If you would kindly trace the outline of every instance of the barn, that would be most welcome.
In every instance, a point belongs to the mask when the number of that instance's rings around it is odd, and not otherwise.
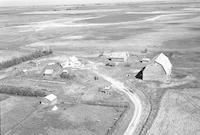
[[[135,77],[139,79],[145,80],[149,81],[147,80],[156,81],[161,81],[165,82],[166,81],[170,78],[172,67],[172,65],[168,57],[162,53],[153,58],[147,66],[143,68],[142,69]]]

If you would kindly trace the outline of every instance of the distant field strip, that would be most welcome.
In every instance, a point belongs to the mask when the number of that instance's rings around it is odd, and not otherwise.
[[[122,11],[122,9],[99,9],[97,10],[67,10],[53,11],[40,11],[28,12],[20,13],[22,14],[35,15],[50,14],[81,14],[92,13],[107,12],[111,12]]]

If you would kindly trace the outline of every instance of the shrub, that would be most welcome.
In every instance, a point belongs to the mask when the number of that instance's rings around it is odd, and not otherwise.
[[[99,77],[98,76],[94,76],[94,80],[99,80]]]
[[[64,79],[67,79],[71,80],[76,76],[74,74],[66,73],[61,73],[60,77]]]
[[[107,66],[114,67],[116,64],[112,62],[109,62],[104,65]]]

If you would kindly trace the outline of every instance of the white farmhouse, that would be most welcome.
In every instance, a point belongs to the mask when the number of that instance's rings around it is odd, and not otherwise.
[[[53,94],[50,94],[46,96],[42,99],[41,104],[48,105],[53,105],[57,104],[57,96]]]

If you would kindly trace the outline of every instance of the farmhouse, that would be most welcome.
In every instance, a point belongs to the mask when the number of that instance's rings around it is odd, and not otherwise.
[[[52,62],[54,63],[48,63],[46,67],[44,69],[43,74],[44,76],[48,76],[53,75],[61,71],[62,69],[62,68],[61,64],[57,62],[58,63]]]
[[[172,66],[171,62],[170,61],[167,56],[166,56],[162,53],[160,54],[151,60],[149,64],[140,71],[135,77],[139,79],[147,80],[162,81],[167,81],[169,78],[171,74]]]
[[[44,68],[47,69],[53,69],[54,71],[58,71],[62,69],[62,67],[60,63],[58,62],[51,62],[53,63],[48,63],[46,67]]]
[[[71,56],[73,57],[70,57],[67,59],[62,63],[61,64],[63,68],[72,67],[73,68],[77,68],[82,66],[81,62],[80,62],[76,56]]]
[[[42,99],[41,104],[48,105],[55,105],[57,102],[57,96],[53,94],[51,94],[46,96]]]

